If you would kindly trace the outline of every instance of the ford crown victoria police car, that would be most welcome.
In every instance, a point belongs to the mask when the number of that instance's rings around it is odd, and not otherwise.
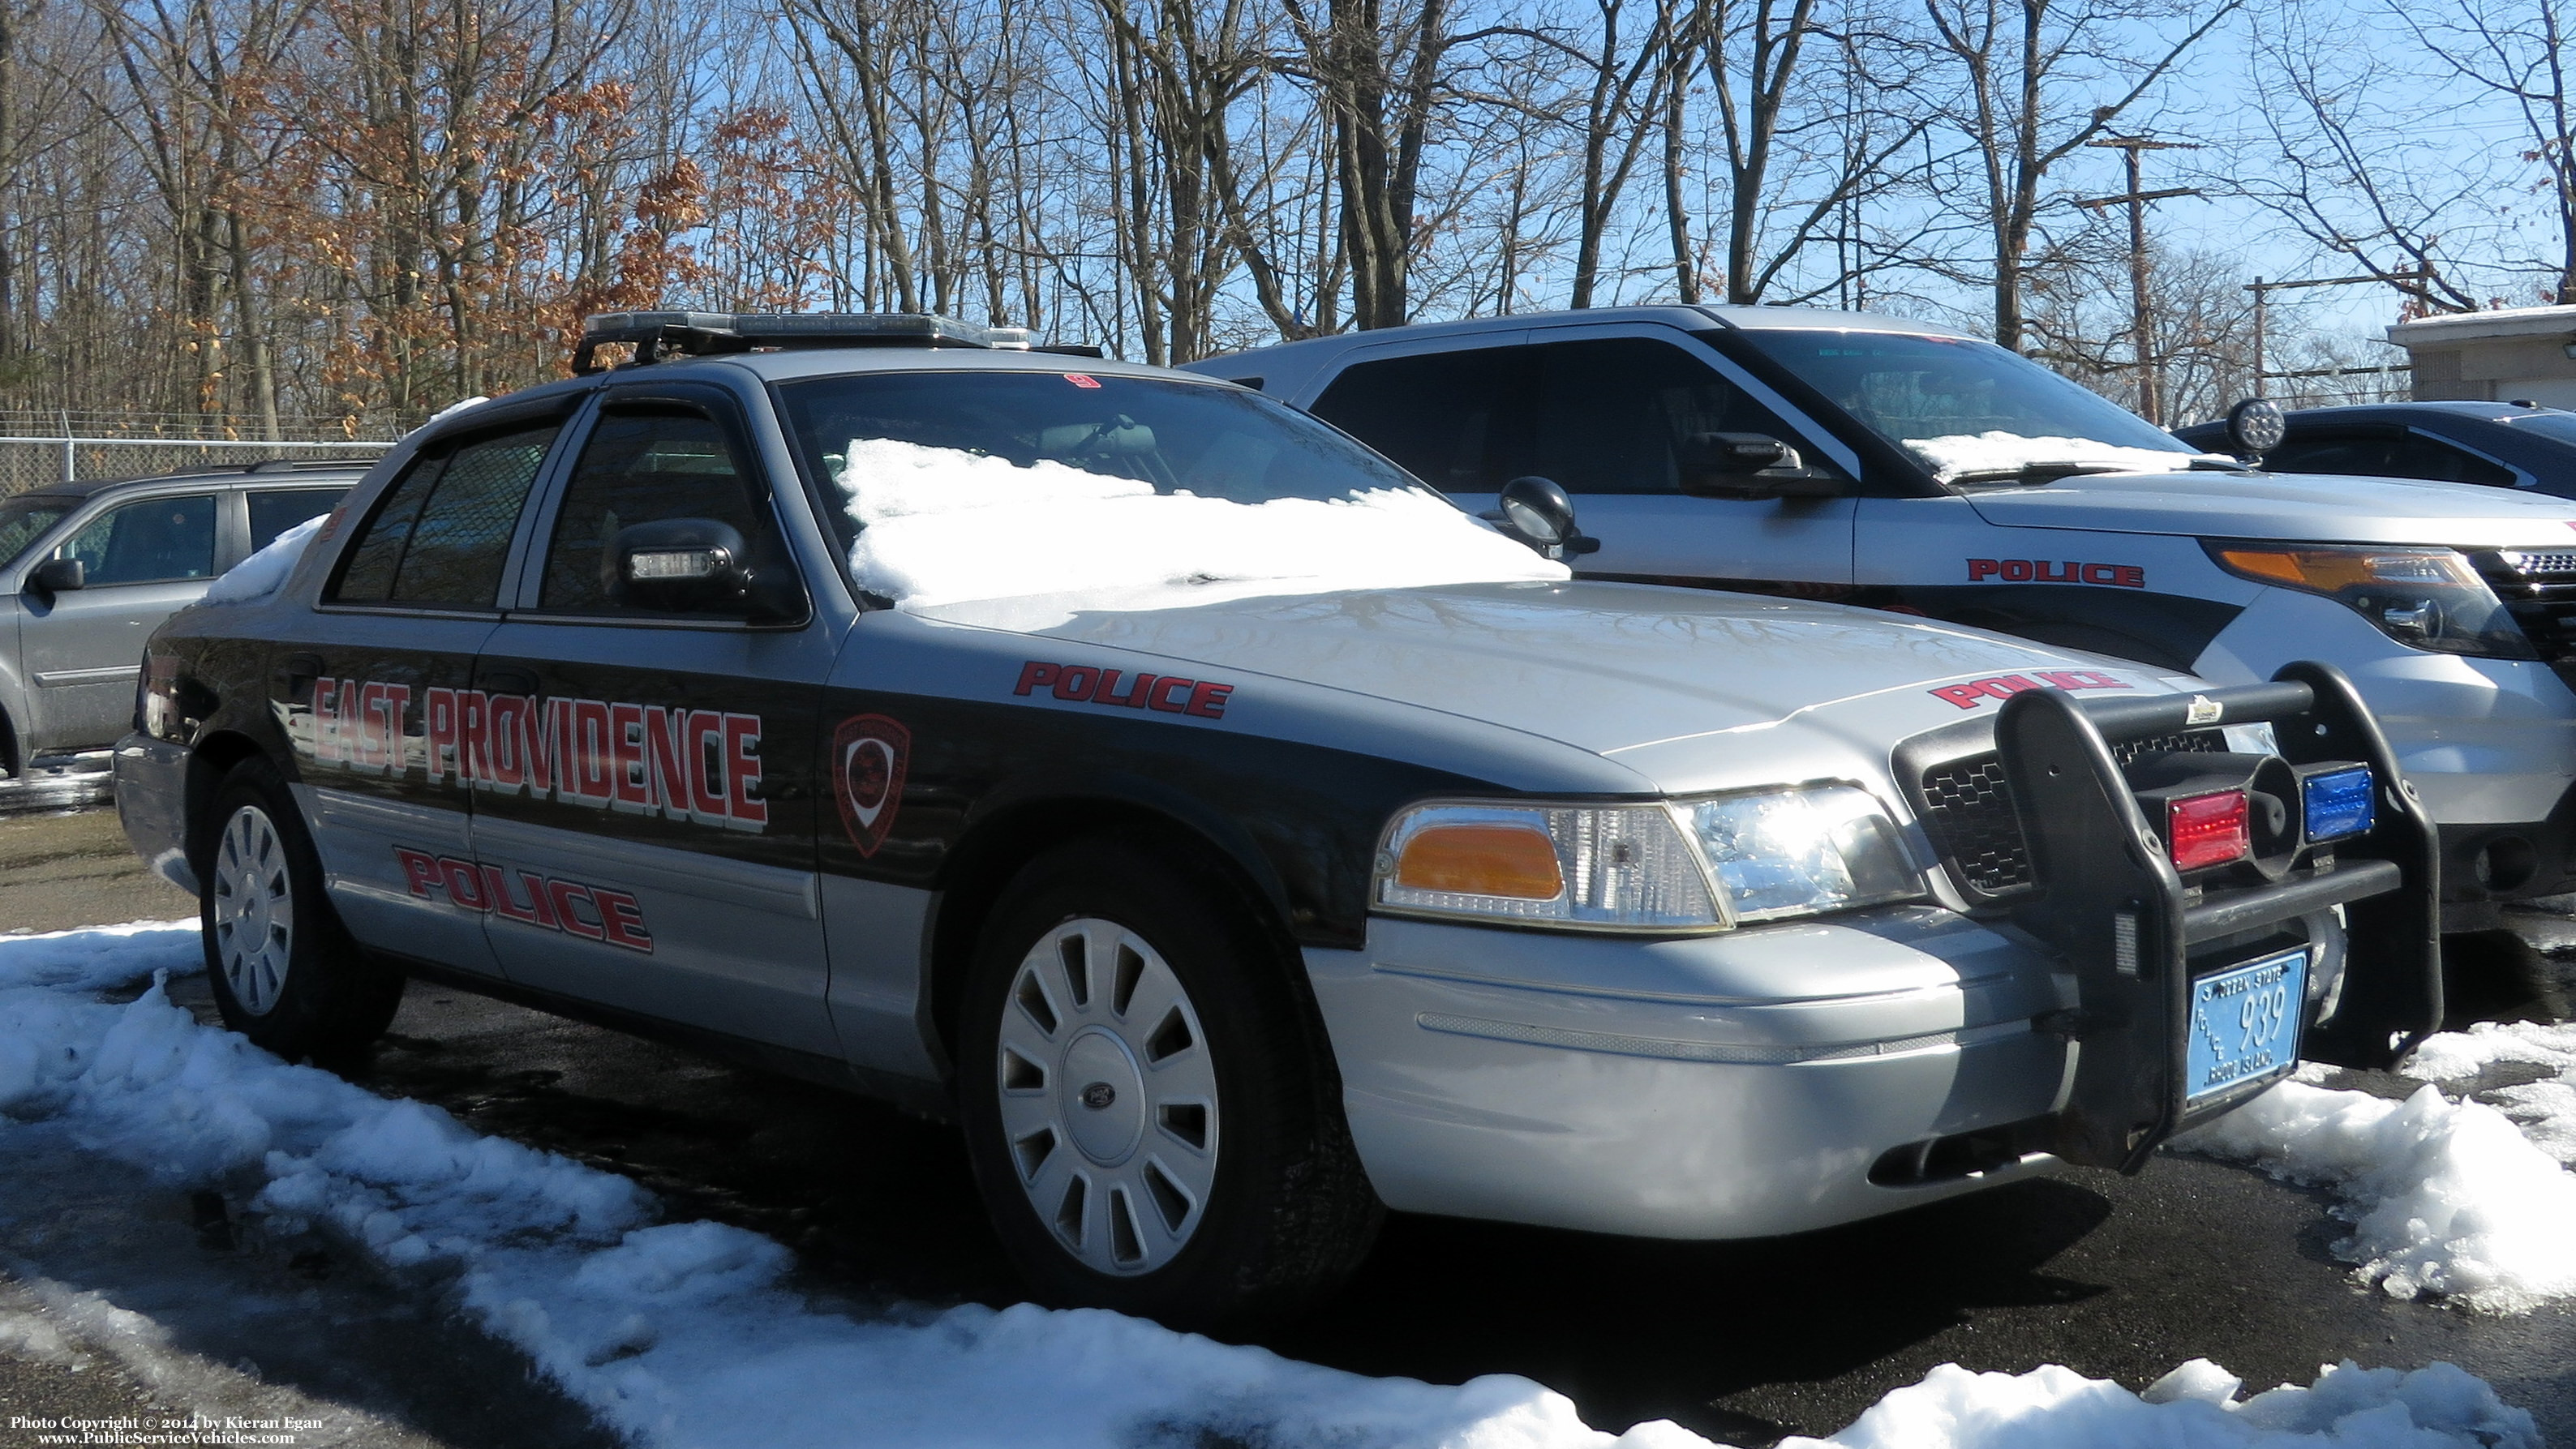
[[[1476,521],[1330,429],[1248,390],[1179,373],[1002,348],[942,319],[626,315],[596,320],[588,342],[639,341],[640,360],[472,408],[406,439],[278,575],[179,616],[152,641],[138,731],[118,749],[119,803],[136,848],[202,900],[213,985],[228,1023],[283,1055],[337,1058],[383,1030],[407,973],[675,1039],[960,1118],[998,1233],[1041,1294],[1204,1322],[1284,1309],[1332,1285],[1366,1250],[1382,1207],[1678,1238],[1777,1234],[1895,1210],[2065,1160],[2135,1170],[2159,1140],[2312,1058],[2379,1063],[2438,1018],[2429,831],[2368,715],[2331,669],[2228,690],[1959,628],[1837,606],[1573,580],[1539,553],[1580,546],[1544,487],[1513,492],[1515,538]]]
[[[2267,679],[2288,660],[2319,658],[2346,670],[2379,717],[2442,831],[2452,929],[2492,926],[2499,901],[2576,889],[2576,629],[2567,622],[2564,581],[2576,567],[2576,507],[2561,499],[2397,480],[2281,476],[2204,453],[2023,357],[1939,324],[1799,308],[1664,305],[1485,319],[1305,340],[1190,365],[1310,409],[1474,509],[1514,475],[1545,475],[1574,495],[1602,549],[1580,565],[1586,575],[1738,589],[1899,609],[2239,683]]]

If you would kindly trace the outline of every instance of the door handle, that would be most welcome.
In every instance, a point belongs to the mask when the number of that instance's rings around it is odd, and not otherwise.
[[[274,692],[290,704],[307,705],[311,703],[313,686],[324,670],[324,661],[316,654],[300,652],[288,655],[278,661],[273,672],[272,684]]]
[[[532,670],[514,666],[496,666],[477,669],[476,686],[486,692],[534,696],[540,693],[540,681]]]

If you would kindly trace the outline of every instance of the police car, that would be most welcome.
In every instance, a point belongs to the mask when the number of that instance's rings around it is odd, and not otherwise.
[[[2565,584],[2576,575],[2576,505],[2562,499],[2410,481],[2270,474],[2183,442],[2029,360],[1950,328],[1879,316],[1777,307],[1661,306],[1503,317],[1301,341],[1191,365],[1194,370],[1247,382],[1338,425],[1473,509],[1515,475],[1547,476],[1577,498],[1602,551],[1580,563],[1585,574],[1841,600],[1921,614],[2238,683],[2264,680],[2291,659],[2330,660],[2349,674],[2378,715],[2442,831],[2450,928],[2492,927],[2500,902],[2576,889],[2576,631]],[[2258,427],[2245,452],[2279,444]]]
[[[1521,484],[1489,526],[1307,416],[1231,383],[1026,348],[938,318],[624,314],[593,320],[577,377],[464,410],[407,438],[307,540],[288,539],[152,639],[136,731],[117,750],[119,808],[137,850],[201,900],[213,987],[227,1023],[283,1056],[342,1060],[382,1032],[410,975],[662,1037],[957,1119],[1000,1236],[1039,1294],[1206,1324],[1284,1310],[1327,1289],[1363,1256],[1384,1207],[1678,1239],[1779,1234],[1896,1210],[2069,1161],[2134,1171],[2171,1131],[2236,1105],[2302,1058],[2382,1064],[2439,1017],[2430,831],[2368,713],[2329,667],[2231,689],[1986,633],[1832,605],[1573,580],[1555,558],[1582,547],[1561,493]],[[638,344],[634,363],[596,367],[609,342]]]

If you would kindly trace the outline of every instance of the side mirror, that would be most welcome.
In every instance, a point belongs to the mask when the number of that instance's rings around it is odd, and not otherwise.
[[[1558,561],[1598,551],[1600,541],[1582,535],[1577,528],[1573,504],[1561,486],[1542,476],[1525,476],[1510,480],[1501,490],[1499,510],[1484,516],[1498,523],[1546,557]]]
[[[1845,490],[1838,479],[1808,473],[1801,455],[1787,443],[1768,435],[1745,433],[1696,433],[1684,439],[1675,452],[1681,492],[1695,496],[1758,499],[1838,496]]]
[[[714,520],[681,518],[640,523],[618,530],[613,547],[614,573],[609,582],[609,598],[621,606],[672,612],[748,612],[752,581],[744,560],[746,547],[739,531]]]
[[[2259,461],[2261,455],[2280,446],[2286,435],[2286,420],[2279,406],[2265,397],[2243,399],[2231,409],[2227,417],[2227,435],[2236,452],[2247,459]]]
[[[85,562],[76,558],[53,558],[38,564],[28,577],[28,585],[32,590],[49,595],[86,589]]]

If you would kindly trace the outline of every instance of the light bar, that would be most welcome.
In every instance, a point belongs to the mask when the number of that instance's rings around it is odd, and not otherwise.
[[[2375,781],[2368,765],[2336,765],[2302,769],[2302,799],[2306,838],[2315,843],[2367,833],[2375,824]]]
[[[2166,840],[2175,869],[2186,872],[2230,863],[2246,858],[2251,850],[2247,794],[2239,789],[2168,800]]]
[[[753,345],[832,341],[985,347],[992,341],[987,329],[939,315],[894,313],[726,314],[685,311],[637,311],[594,315],[584,321],[583,340],[591,342],[637,342],[658,339],[666,327],[738,337]],[[1018,341],[1026,338],[1023,329],[1009,329]]]

